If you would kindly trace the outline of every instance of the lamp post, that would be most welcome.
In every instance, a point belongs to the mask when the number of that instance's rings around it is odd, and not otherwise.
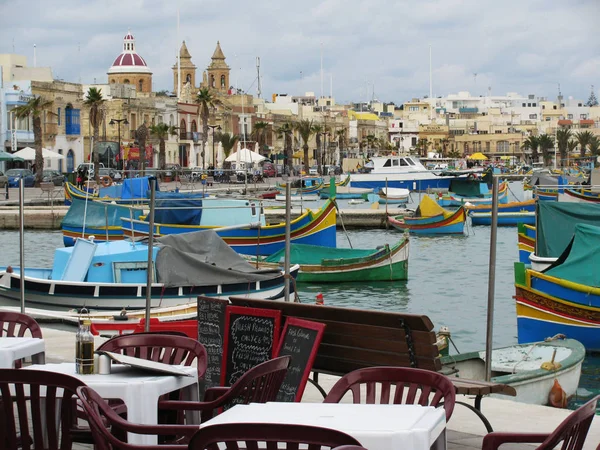
[[[124,118],[122,119],[111,119],[109,123],[109,124],[114,126],[115,122],[117,124],[118,128],[118,147],[119,153],[120,155],[121,145],[121,134],[120,127],[122,122],[125,126],[129,124],[128,119]],[[122,168],[123,174],[122,178],[125,179],[125,167],[124,154],[123,152]]]
[[[216,169],[215,148],[215,127],[219,132],[222,129],[220,125],[208,125],[208,127],[212,129],[212,157],[213,171],[213,176]]]

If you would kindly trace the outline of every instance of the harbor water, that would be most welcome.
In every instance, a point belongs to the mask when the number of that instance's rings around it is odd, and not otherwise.
[[[489,226],[469,227],[467,236],[410,237],[409,277],[408,281],[331,284],[298,284],[300,302],[314,303],[317,294],[322,292],[325,305],[349,307],[429,315],[437,330],[442,326],[449,327],[453,341],[460,352],[481,350],[485,349],[490,230]],[[518,258],[516,227],[498,228],[496,272],[496,288],[494,318],[494,348],[517,343],[516,313],[514,299],[513,264]],[[25,245],[25,267],[48,267],[52,265],[54,249],[63,245],[61,232],[51,232],[27,231]],[[391,244],[402,238],[402,234],[395,230],[338,230],[337,243],[338,247],[372,248],[387,243]],[[580,385],[581,400],[593,392],[600,393],[600,357],[596,355],[586,357]],[[0,265],[19,265],[19,237],[16,231],[0,231]]]

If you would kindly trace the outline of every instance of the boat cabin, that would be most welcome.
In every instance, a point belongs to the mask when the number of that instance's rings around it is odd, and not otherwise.
[[[380,173],[415,172],[421,172],[427,170],[417,158],[409,156],[400,156],[390,155],[392,156],[380,157],[373,157],[364,165],[363,172]]]

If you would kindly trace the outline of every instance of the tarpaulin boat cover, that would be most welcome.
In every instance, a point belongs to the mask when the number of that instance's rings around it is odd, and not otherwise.
[[[202,194],[194,193],[160,192],[155,192],[155,223],[166,224],[191,225],[200,225],[202,213]]]
[[[141,211],[117,204],[107,203],[91,200],[87,201],[73,197],[71,205],[62,222],[62,227],[83,227],[85,220],[85,226],[93,228],[101,228],[114,226],[121,227],[121,217],[139,219],[142,213]]]
[[[220,284],[253,283],[260,281],[273,279],[280,272],[276,270],[258,270],[239,255],[229,246],[212,230],[203,231],[163,236],[157,239],[159,249],[156,259],[156,268],[158,281],[168,286],[211,286]]]
[[[439,205],[429,196],[425,195],[422,199],[418,208],[415,213],[415,217],[432,217],[444,214],[445,218],[453,213],[443,208]]]
[[[600,227],[584,224],[576,224],[574,232],[574,236],[567,248],[554,264],[543,272],[550,276],[592,287],[600,287]]]
[[[590,203],[558,202],[542,201],[537,203],[536,246],[536,255],[542,257],[559,257],[564,251],[571,241],[574,235],[576,224],[583,224],[596,225],[600,224],[600,206]]]
[[[123,181],[122,194],[121,199],[147,199],[149,196],[150,186],[149,181],[150,177],[140,177],[138,178],[127,178]],[[156,190],[158,190],[158,183],[156,183]]]
[[[337,261],[340,265],[346,263],[347,265],[349,259],[356,260],[362,259],[378,253],[381,249],[361,249],[339,248],[326,247],[314,245],[300,244],[291,244],[290,249],[290,261],[294,264],[303,264],[318,265],[322,264],[324,260]],[[285,255],[285,248],[265,258],[265,262],[278,263],[283,262]]]

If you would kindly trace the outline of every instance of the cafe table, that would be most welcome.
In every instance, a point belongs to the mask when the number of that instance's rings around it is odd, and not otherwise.
[[[178,390],[182,388],[185,400],[198,400],[198,389],[197,368],[189,366],[172,366],[186,372],[191,376],[183,376],[153,373],[123,365],[112,364],[111,374],[97,374],[83,375],[75,373],[75,363],[54,363],[42,365],[32,365],[24,369],[41,370],[69,375],[79,379],[105,399],[121,399],[127,407],[127,417],[129,422],[150,425],[158,424],[158,417],[157,404],[160,396]],[[128,433],[128,442],[132,444],[157,445],[157,435],[143,435]]]
[[[360,442],[362,446],[370,450],[398,449],[425,450],[433,449],[442,450],[446,449],[446,427],[445,412],[443,408],[424,407],[419,405],[360,404],[344,403],[335,404],[313,403],[290,403],[270,402],[265,404],[236,405],[200,426],[202,428],[215,424],[240,423],[300,424],[335,429],[352,436]]]
[[[0,337],[0,368],[14,368],[14,362],[23,358],[32,357],[33,364],[43,364],[45,361],[45,344],[43,339],[28,337]]]

